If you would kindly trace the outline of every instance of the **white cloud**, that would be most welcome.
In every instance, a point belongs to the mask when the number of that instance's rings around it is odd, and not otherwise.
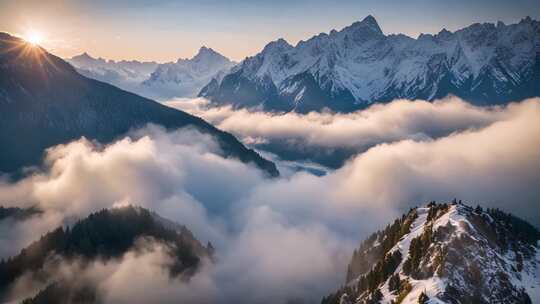
[[[539,224],[540,146],[540,98],[501,108],[481,109],[453,100],[436,103],[398,101],[349,115],[313,114],[304,117],[292,114],[284,118],[261,113],[253,117],[247,112],[228,114],[218,125],[237,115],[247,115],[246,120],[261,120],[263,127],[254,127],[253,137],[294,137],[314,145],[338,146],[351,140],[360,147],[367,141],[372,147],[354,157],[341,168],[321,177],[300,173],[276,179],[267,179],[256,169],[234,160],[222,158],[215,153],[217,146],[207,137],[190,130],[169,133],[152,126],[134,133],[129,137],[104,147],[83,139],[51,149],[48,155],[49,169],[13,184],[5,181],[0,186],[0,200],[20,204],[37,204],[46,210],[46,214],[59,214],[63,217],[83,216],[97,209],[128,203],[137,204],[154,210],[163,216],[187,225],[201,241],[211,240],[218,248],[218,263],[206,268],[186,284],[190,302],[280,302],[300,298],[315,300],[341,284],[351,250],[360,238],[380,228],[410,207],[432,200],[449,200],[455,197],[486,206],[504,208]],[[123,302],[127,296],[156,297],[177,291],[169,288],[170,282],[162,278],[129,276],[131,266],[145,263],[141,271],[152,264],[152,257],[147,260],[126,259],[109,277],[104,291],[112,302]],[[148,287],[148,294],[122,294],[124,284]],[[28,225],[36,236],[48,225]],[[17,244],[12,239],[2,239],[1,246]]]
[[[277,114],[250,111],[245,109],[235,110],[231,106],[219,107],[207,107],[208,103],[205,99],[179,99],[167,102],[164,104],[184,110],[201,117],[222,129],[234,133],[249,142],[260,143],[279,140],[298,145],[313,147],[366,149],[382,142],[390,142],[407,139],[419,140],[444,136],[454,132],[484,127],[496,121],[509,118],[508,109],[497,107],[486,108],[473,106],[455,97],[451,97],[435,102],[421,101],[397,100],[387,104],[376,104],[367,109],[347,114],[319,113],[300,114],[296,113]]]

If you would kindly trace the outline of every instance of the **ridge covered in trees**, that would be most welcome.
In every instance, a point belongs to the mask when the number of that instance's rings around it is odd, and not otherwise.
[[[361,243],[358,249],[354,250],[353,255],[348,267],[346,280],[351,283],[343,287],[335,293],[323,298],[322,303],[339,303],[341,295],[348,294],[361,294],[367,291],[373,294],[371,299],[374,303],[378,302],[378,286],[385,281],[396,269],[402,260],[401,252],[397,250],[390,252],[403,236],[410,232],[411,225],[418,216],[415,207],[408,212],[408,213],[397,219],[393,223],[388,225],[382,230],[376,232],[371,235]]]
[[[408,213],[397,219],[393,223],[388,225],[383,229],[372,234],[360,244],[359,248],[354,250],[351,261],[348,266],[346,281],[348,282],[369,271],[376,262],[383,259],[385,255],[405,234],[409,233],[411,225],[417,217],[415,209],[411,209]]]
[[[382,230],[371,235],[353,252],[353,256],[348,268],[346,285],[322,299],[322,304],[369,304],[380,303],[384,292],[391,304],[399,304],[408,297],[415,288],[422,288],[423,285],[416,282],[433,278],[444,281],[445,289],[437,291],[437,299],[451,303],[531,303],[529,296],[523,286],[526,282],[518,282],[523,272],[530,273],[538,263],[535,257],[539,248],[537,243],[540,239],[540,232],[534,226],[515,216],[497,209],[484,210],[480,207],[472,208],[454,199],[450,204],[427,203],[427,208],[413,209]],[[420,303],[429,303],[434,291],[415,290],[414,300]],[[398,247],[394,247],[411,231],[411,226],[420,213],[423,221],[413,228],[423,230],[407,236],[407,240]]]
[[[183,226],[173,227],[166,225],[166,220],[143,208],[129,206],[124,208],[105,209],[92,214],[86,218],[77,222],[73,227],[60,227],[44,235],[37,241],[25,248],[16,256],[0,261],[0,300],[5,300],[6,292],[13,282],[24,273],[33,273],[41,271],[47,260],[53,256],[58,256],[65,260],[76,259],[87,261],[95,259],[107,260],[121,257],[126,252],[135,248],[136,241],[143,237],[167,244],[170,248],[174,263],[170,270],[170,276],[176,276],[182,274],[189,274],[195,271],[199,265],[202,257],[210,257],[209,251],[194,238],[190,231]]]

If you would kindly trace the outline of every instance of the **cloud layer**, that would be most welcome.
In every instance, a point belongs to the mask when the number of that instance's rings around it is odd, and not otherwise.
[[[346,114],[321,113],[313,112],[305,115],[296,113],[276,114],[243,110],[236,110],[229,106],[221,107],[208,107],[208,102],[204,99],[179,99],[167,102],[167,105],[184,110],[201,117],[219,127],[240,137],[244,142],[276,153],[280,156],[292,159],[310,159],[326,164],[341,164],[341,162],[328,158],[349,158],[378,144],[410,139],[415,140],[423,140],[443,137],[455,132],[481,128],[500,120],[507,119],[510,114],[507,109],[498,107],[475,107],[454,96],[436,102],[399,100],[386,104],[376,104],[365,110]]]
[[[380,228],[410,207],[432,200],[448,201],[455,197],[472,204],[503,208],[538,224],[540,191],[540,98],[498,108],[477,108],[454,99],[435,103],[398,101],[349,115],[313,114],[302,116],[291,114],[280,116],[221,108],[205,111],[204,118],[213,113],[223,115],[209,120],[226,129],[235,128],[241,136],[270,140],[274,138],[298,140],[307,148],[313,145],[336,148],[347,144],[360,151],[340,168],[321,177],[301,172],[277,179],[265,179],[258,170],[233,159],[225,159],[215,154],[217,147],[210,138],[191,130],[168,133],[156,126],[150,126],[110,145],[104,146],[83,139],[49,149],[47,158],[48,168],[14,184],[4,180],[0,185],[0,201],[19,206],[38,205],[47,212],[33,221],[1,227],[0,248],[12,247],[5,255],[12,254],[47,230],[98,209],[126,204],[137,204],[151,209],[166,217],[186,225],[202,243],[210,239],[217,247],[218,263],[207,266],[188,283],[174,282],[162,277],[158,269],[143,269],[151,276],[130,276],[137,266],[150,267],[167,260],[156,249],[146,256],[126,256],[111,272],[101,290],[111,302],[122,302],[134,294],[122,293],[129,286],[152,286],[146,295],[165,303],[169,298],[160,298],[168,293],[192,303],[217,302],[284,303],[291,300],[304,299],[315,302],[342,282],[349,256],[359,239]]]

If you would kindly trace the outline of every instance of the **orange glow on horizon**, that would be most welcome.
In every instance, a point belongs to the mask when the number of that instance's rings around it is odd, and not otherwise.
[[[24,36],[24,40],[33,45],[39,45],[44,42],[44,38],[42,34],[36,31],[30,31],[25,35]]]

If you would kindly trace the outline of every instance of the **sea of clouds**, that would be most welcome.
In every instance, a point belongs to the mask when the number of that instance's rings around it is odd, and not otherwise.
[[[245,143],[259,149],[277,154],[282,159],[304,162],[314,162],[320,165],[336,168],[342,167],[345,161],[380,143],[390,143],[407,139],[418,141],[439,138],[457,132],[485,127],[509,114],[497,107],[475,107],[455,97],[451,97],[433,102],[423,101],[397,100],[388,104],[376,104],[365,110],[346,114],[324,113],[313,112],[306,115],[295,113],[278,114],[243,109],[237,110],[229,106],[219,107],[209,107],[209,103],[205,98],[171,100],[165,104],[201,117],[222,129],[235,134]]]
[[[49,230],[100,209],[131,204],[146,207],[165,217],[186,225],[201,242],[211,241],[217,249],[217,263],[208,263],[188,282],[169,278],[165,266],[171,261],[163,244],[147,244],[143,253],[128,252],[121,260],[106,264],[97,262],[83,270],[75,263],[67,263],[60,276],[72,273],[95,280],[103,297],[110,303],[146,302],[231,303],[285,303],[293,301],[319,302],[320,298],[344,283],[345,271],[353,249],[363,237],[381,228],[410,208],[432,200],[447,201],[456,198],[473,205],[502,208],[539,225],[540,213],[540,99],[531,99],[501,107],[475,107],[454,97],[436,102],[398,100],[349,114],[316,113],[306,114],[274,114],[233,109],[229,107],[212,108],[202,99],[176,101],[169,104],[200,116],[248,143],[279,141],[297,149],[335,149],[346,147],[354,152],[341,167],[319,177],[304,171],[283,172],[281,178],[269,179],[253,166],[219,156],[219,148],[210,137],[191,129],[168,132],[154,125],[132,132],[124,138],[106,146],[83,139],[48,149],[45,170],[38,171],[16,182],[4,178],[0,183],[0,203],[6,206],[39,206],[45,213],[22,222],[0,221],[0,257],[11,256]],[[21,294],[30,283],[21,280],[15,293]]]

